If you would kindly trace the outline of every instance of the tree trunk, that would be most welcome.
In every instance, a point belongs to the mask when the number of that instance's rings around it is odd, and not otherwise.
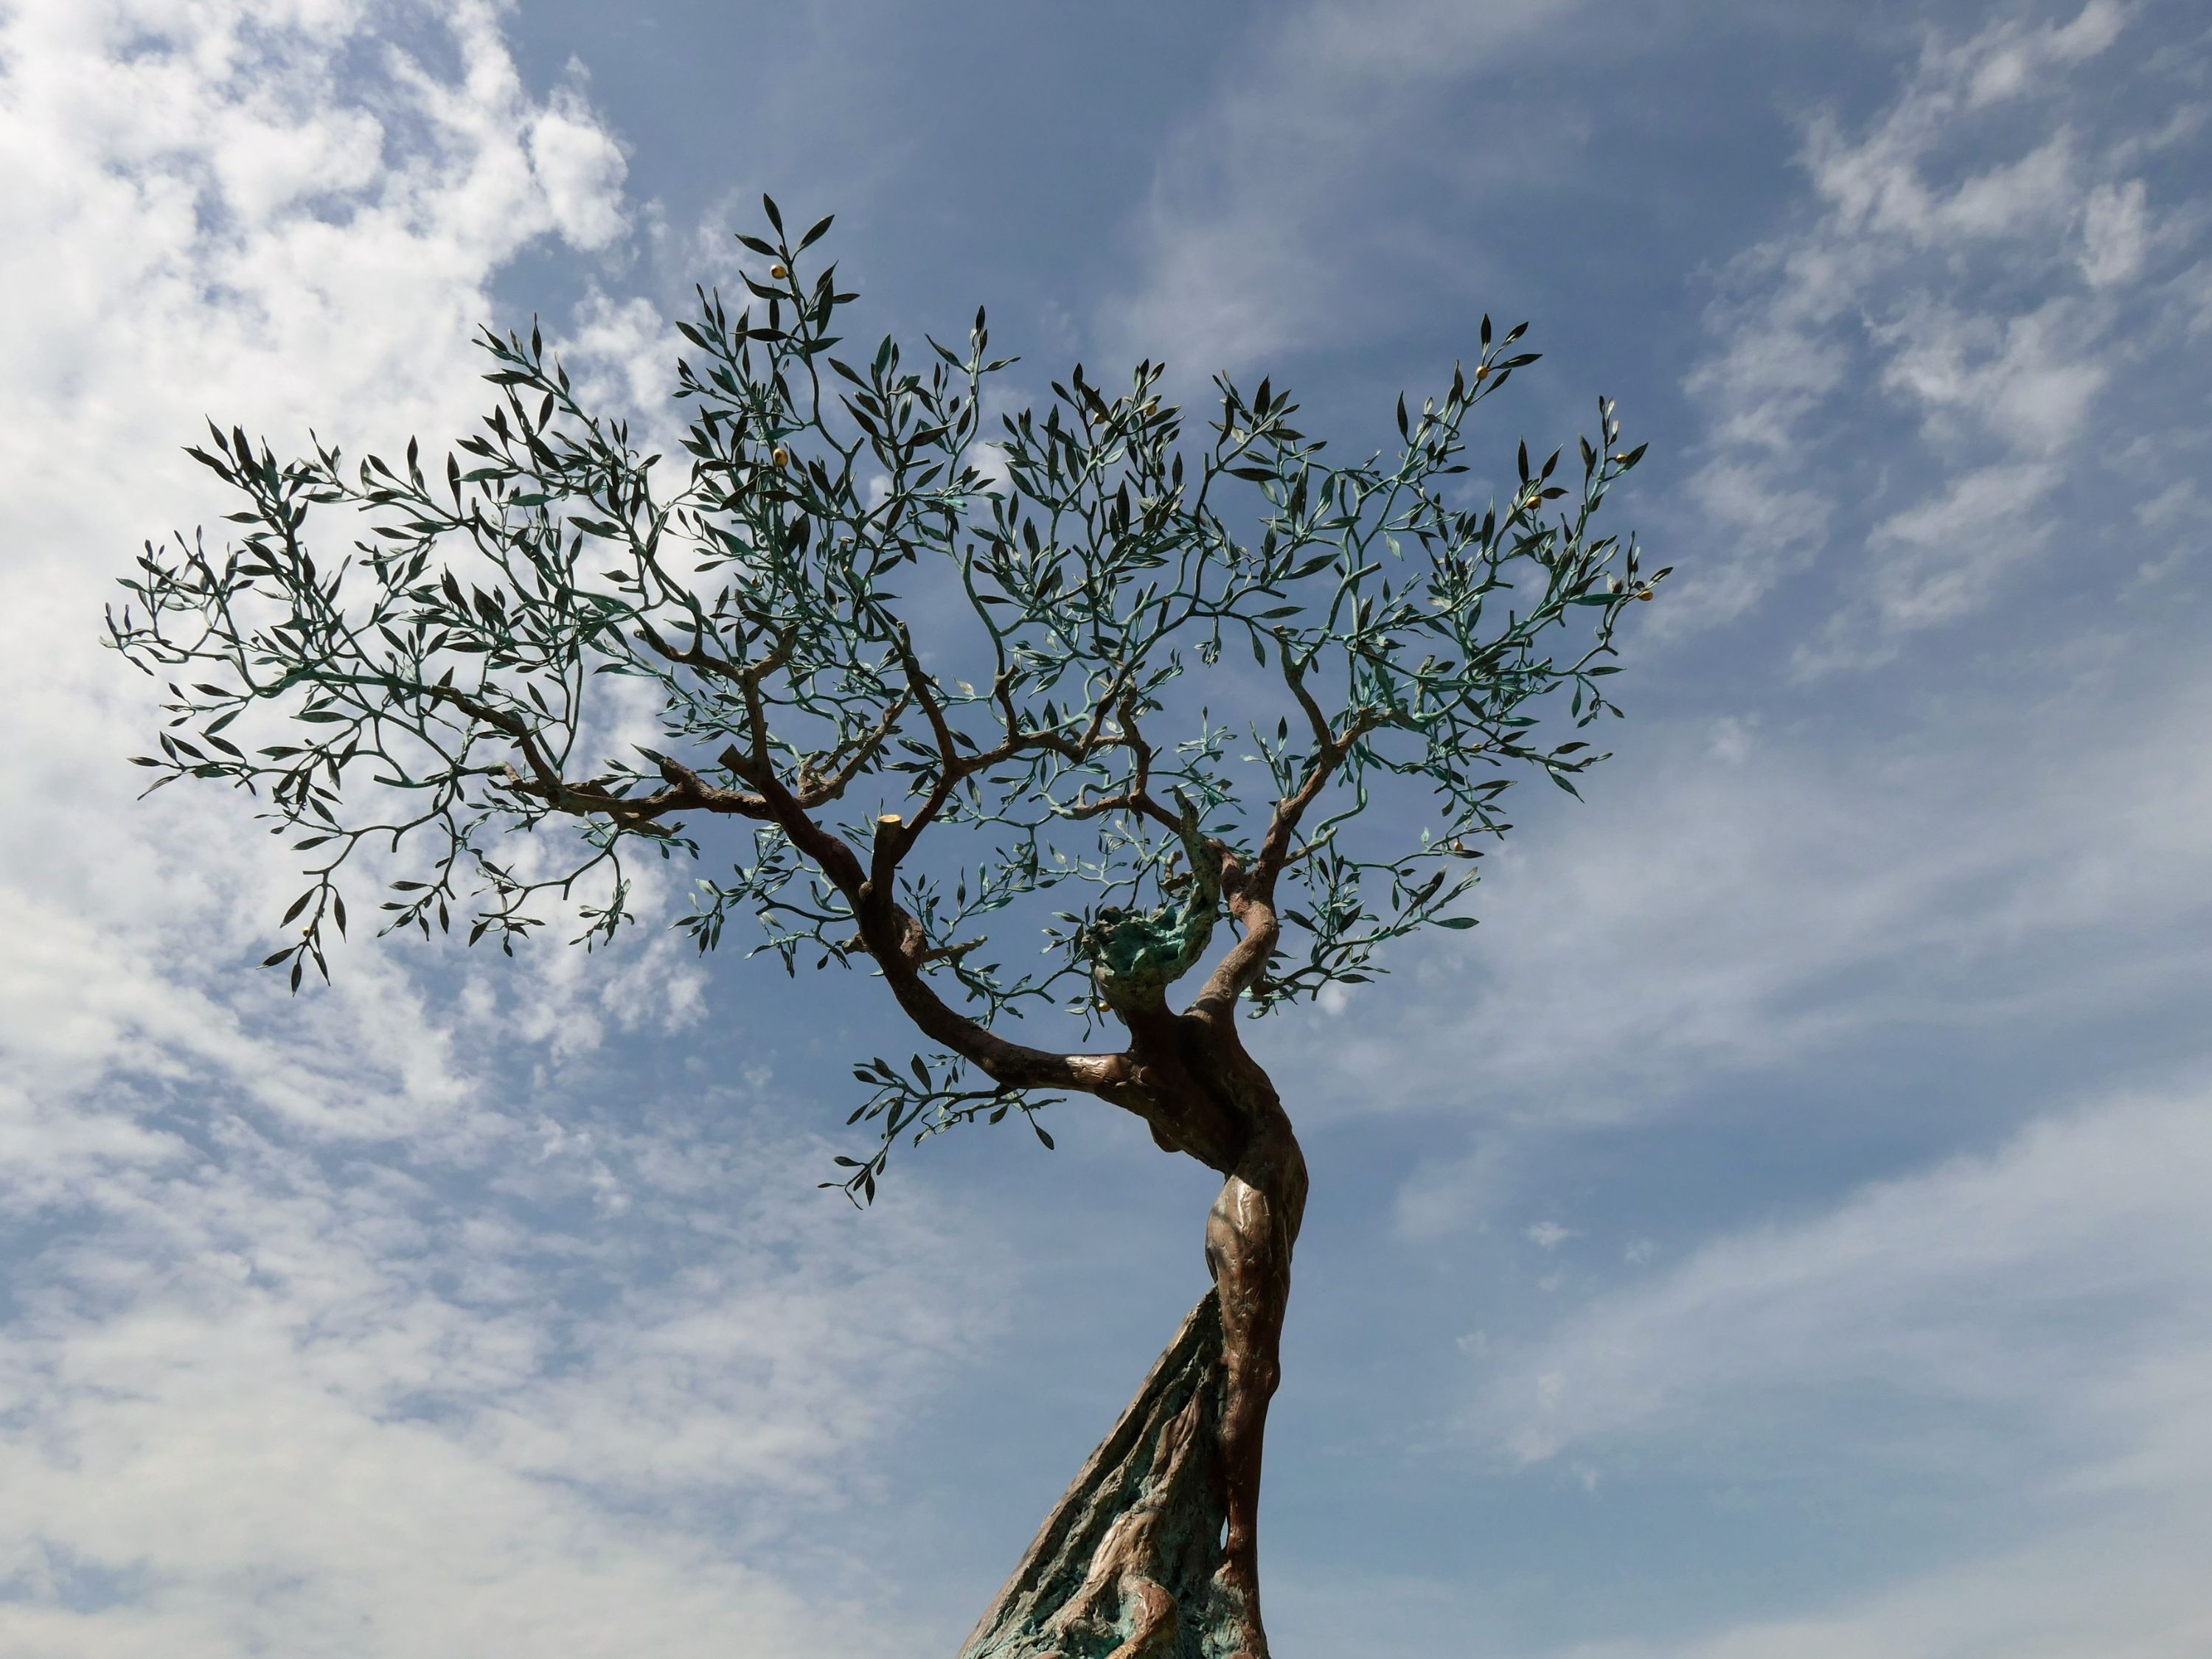
[[[1127,1408],[1085,1464],[963,1649],[960,1659],[1268,1659],[1259,1601],[1256,1525],[1266,1412],[1280,1376],[1279,1340],[1290,1282],[1291,1256],[1305,1198],[1306,1169],[1286,1116],[1264,1085],[1259,1099],[1240,1088],[1249,1135],[1207,1218],[1205,1252],[1215,1285],[1185,1320]]]

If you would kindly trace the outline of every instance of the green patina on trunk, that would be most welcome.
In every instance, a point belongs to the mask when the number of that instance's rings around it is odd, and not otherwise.
[[[1103,908],[1081,937],[1081,945],[1091,961],[1093,976],[1103,997],[1115,1006],[1140,999],[1158,1000],[1168,987],[1188,973],[1201,957],[1212,933],[1217,914],[1212,894],[1150,912],[1132,912],[1112,907]]]
[[[983,437],[994,359],[980,309],[963,357],[933,340],[918,373],[886,337],[860,367],[829,356],[848,301],[815,248],[830,219],[793,240],[764,199],[772,238],[744,236],[771,279],[744,278],[765,317],[702,289],[674,390],[693,410],[675,465],[632,447],[625,420],[589,405],[538,334],[484,337],[501,400],[454,451],[349,465],[326,446],[287,463],[236,427],[189,452],[238,494],[239,541],[146,545],[110,641],[170,690],[152,784],[188,776],[243,788],[302,856],[306,881],[267,959],[298,990],[348,920],[341,883],[376,882],[354,854],[421,849],[382,907],[386,931],[452,927],[510,949],[574,902],[596,940],[636,920],[626,854],[712,859],[679,925],[704,951],[749,917],[787,969],[868,958],[929,1051],[854,1066],[877,1145],[831,1183],[868,1204],[896,1146],[1086,1096],[1136,1115],[1160,1145],[1223,1176],[1205,1233],[1213,1283],[968,1644],[967,1659],[1266,1659],[1256,1540],[1263,1444],[1308,1173],[1288,1117],[1237,1022],[1372,975],[1378,949],[1430,925],[1459,930],[1480,841],[1506,830],[1499,795],[1522,766],[1568,790],[1603,753],[1539,732],[1549,703],[1580,732],[1609,712],[1615,624],[1666,574],[1592,523],[1609,489],[1640,460],[1607,399],[1575,475],[1520,447],[1507,493],[1479,505],[1461,489],[1463,424],[1534,356],[1481,322],[1479,360],[1438,396],[1397,406],[1398,453],[1336,465],[1295,426],[1288,393],[1219,380],[1218,417],[1188,427],[1149,359],[1116,395],[1073,373],[1042,410],[1018,410]],[[1049,973],[1004,969],[986,931],[1067,879],[1106,897]],[[1061,966],[1088,969],[1091,1006],[1127,1033],[1097,1054],[1030,1046],[1008,1028],[1055,989]],[[975,626],[938,667],[915,647],[905,574],[922,562]],[[1239,705],[1280,677],[1236,754],[1206,710],[1224,643],[1253,654]],[[315,560],[323,506],[366,514],[364,556]],[[594,746],[635,713],[611,676],[660,703],[649,740],[594,759]],[[1200,963],[1224,912],[1242,935],[1180,1013],[1167,993]],[[968,838],[951,884],[906,864],[924,834]],[[505,849],[561,825],[542,862]],[[1352,830],[1377,806],[1401,841]],[[872,828],[838,817],[873,796]]]
[[[1121,1419],[1096,1450],[1036,1536],[1020,1565],[960,1652],[960,1659],[1223,1659],[1246,1649],[1250,1627],[1237,1599],[1216,1582],[1226,1513],[1216,1438],[1223,1388],[1222,1330],[1218,1297],[1210,1291],[1188,1316]]]
[[[1093,981],[1103,1000],[1119,1011],[1161,1003],[1166,990],[1200,963],[1214,932],[1222,901],[1218,855],[1197,836],[1195,817],[1186,803],[1180,836],[1190,864],[1182,901],[1145,912],[1106,906],[1077,934],[1076,947],[1090,961]]]

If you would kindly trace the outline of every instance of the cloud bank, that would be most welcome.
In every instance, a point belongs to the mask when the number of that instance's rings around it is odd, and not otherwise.
[[[612,1118],[573,1082],[603,1035],[678,1027],[697,1012],[699,981],[664,942],[591,966],[550,952],[502,975],[356,948],[331,993],[290,1005],[247,970],[286,895],[287,869],[237,803],[167,793],[134,806],[122,757],[144,746],[157,692],[98,647],[98,617],[133,548],[206,509],[182,445],[208,414],[298,445],[311,422],[351,451],[458,427],[481,392],[467,336],[490,314],[493,276],[526,249],[615,256],[629,220],[623,150],[574,82],[538,98],[522,85],[494,4],[412,5],[356,0],[76,0],[0,9],[0,362],[13,542],[0,590],[0,698],[9,709],[0,961],[0,1238],[12,1267],[0,1307],[0,1649],[27,1659],[330,1652],[352,1655],[844,1654],[881,1650],[864,1613],[777,1576],[843,1569],[790,1560],[776,1514],[851,1502],[864,1458],[945,1354],[963,1276],[909,1265],[959,1229],[918,1201],[857,1267],[811,1183],[820,1148],[757,1132],[775,1095],[765,1076]],[[580,364],[617,380],[645,344],[634,305],[596,299],[579,322]]]

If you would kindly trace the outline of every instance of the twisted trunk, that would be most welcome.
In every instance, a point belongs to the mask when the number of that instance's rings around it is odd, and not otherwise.
[[[1205,1255],[1214,1287],[1186,1320],[1118,1422],[1092,1454],[961,1651],[961,1659],[1268,1659],[1258,1589],[1257,1522],[1267,1408],[1280,1377],[1279,1342],[1308,1176],[1294,1133],[1270,1082],[1227,1028],[1195,1012],[1135,1027],[1149,1121],[1164,1148],[1193,1152],[1227,1175],[1206,1221]]]

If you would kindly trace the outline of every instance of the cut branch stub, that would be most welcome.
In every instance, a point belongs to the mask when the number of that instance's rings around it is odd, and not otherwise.
[[[1240,1600],[1218,1583],[1225,1513],[1217,1439],[1222,1389],[1222,1328],[1217,1295],[1210,1291],[1189,1315],[1116,1425],[1101,1443],[1036,1537],[1023,1560],[960,1652],[960,1659],[1221,1659],[1266,1651]]]

